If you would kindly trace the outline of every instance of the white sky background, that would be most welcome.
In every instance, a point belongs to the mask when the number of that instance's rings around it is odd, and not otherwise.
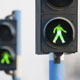
[[[11,11],[15,10],[19,10],[17,9],[21,10],[22,14],[22,20],[21,35],[22,36],[21,41],[22,47],[21,45],[22,61],[22,80],[50,80],[48,79],[49,77],[48,62],[48,55],[44,56],[46,55],[42,56],[44,55],[41,56],[35,55],[35,0],[0,0],[0,18],[4,18],[7,15],[11,13]],[[68,77],[64,80],[75,80],[77,79],[73,79],[73,75],[74,71],[75,68],[78,67],[80,67],[80,61],[79,63],[80,57],[80,53],[79,55],[80,49],[79,52],[76,54],[74,55],[76,56],[70,55],[67,56],[68,59],[66,59],[66,65],[69,65],[68,67],[66,66],[65,69],[66,67],[66,71],[68,74],[68,75],[66,74],[66,77]],[[7,75],[3,72],[0,72],[0,80],[11,80],[11,77]],[[79,35],[80,33],[80,27],[79,29]],[[80,43],[80,37],[79,39],[79,45]],[[69,78],[69,76],[71,76],[72,74],[72,77]],[[79,9],[79,13],[80,15],[80,11]],[[78,69],[78,73],[80,68],[79,69],[77,68]],[[79,0],[79,4],[80,2],[80,0]],[[76,80],[79,80],[80,78],[78,79]],[[67,79],[68,78],[70,79]]]
[[[80,80],[80,0],[78,0],[78,53],[70,55],[66,55],[65,58],[65,80]]]

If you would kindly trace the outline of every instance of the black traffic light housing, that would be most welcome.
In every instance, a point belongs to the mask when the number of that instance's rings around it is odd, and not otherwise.
[[[73,53],[77,52],[77,48],[78,36],[78,0],[36,0],[36,53],[39,54],[47,54],[51,52],[59,53],[63,53],[64,52],[70,54],[68,53]],[[46,35],[45,30],[46,32],[46,26],[51,22],[49,21],[57,20],[55,19],[62,20],[63,20],[67,22],[72,27],[69,27],[73,30],[71,31],[72,33],[72,37],[71,35],[72,39],[71,42],[67,44],[67,43],[63,45],[57,46],[59,45],[52,44],[52,45],[48,43],[48,42],[45,36]],[[59,23],[55,24],[55,26],[53,24],[53,28],[54,27],[58,26]],[[63,24],[61,22],[61,24],[63,27],[64,28]],[[68,39],[70,36],[67,36]],[[48,30],[51,28],[47,29]],[[58,22],[60,22],[59,20]],[[67,30],[69,30],[68,28]]]
[[[16,68],[16,62],[17,48],[17,21],[14,19],[10,19],[6,18],[2,20],[0,20],[0,70],[6,70],[4,71],[15,70]]]

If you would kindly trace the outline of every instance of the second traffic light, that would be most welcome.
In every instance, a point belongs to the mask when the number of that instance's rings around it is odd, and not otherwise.
[[[51,52],[60,53],[66,52],[67,53],[73,53],[77,52],[77,42],[78,38],[77,40],[78,34],[78,21],[77,23],[78,19],[77,20],[78,11],[77,13],[78,7],[77,9],[78,0],[36,0],[36,53],[39,54],[47,54]]]
[[[16,68],[16,63],[17,49],[17,36],[18,38],[17,33],[17,22],[14,18],[13,16],[15,15],[11,15],[2,20],[0,20],[0,70],[6,70],[4,71],[15,70]],[[11,17],[13,18],[10,18]]]

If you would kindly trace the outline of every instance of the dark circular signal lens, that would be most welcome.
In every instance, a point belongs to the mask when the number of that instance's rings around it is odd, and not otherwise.
[[[49,7],[57,9],[59,9],[69,6],[73,1],[74,0],[46,0]]]
[[[70,44],[71,42],[74,38],[74,26],[73,25],[68,19],[64,18],[57,17],[57,18],[52,19],[49,21],[47,23],[45,27],[44,35],[45,39],[47,42],[51,47],[58,46],[62,46]]]
[[[0,40],[3,41],[11,41],[13,39],[13,35],[9,26],[2,24],[0,24]]]

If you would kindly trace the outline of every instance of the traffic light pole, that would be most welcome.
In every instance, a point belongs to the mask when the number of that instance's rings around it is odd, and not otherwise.
[[[61,59],[60,63],[55,63],[55,54],[51,53],[50,52],[49,59],[49,80],[64,80],[64,56],[62,54]]]
[[[21,25],[20,19],[21,21],[20,16],[21,18],[21,12],[19,11],[13,11],[14,19],[18,20],[17,21],[17,26],[18,30],[17,28],[18,31],[17,36],[18,34],[17,43],[18,43],[17,48],[17,69],[14,73],[13,76],[13,80],[21,80],[20,76],[21,78],[21,70],[20,65],[21,67],[21,60],[20,62],[21,58],[20,60],[21,55],[21,51],[20,48],[21,50],[20,45],[20,25],[21,27],[20,23]]]

